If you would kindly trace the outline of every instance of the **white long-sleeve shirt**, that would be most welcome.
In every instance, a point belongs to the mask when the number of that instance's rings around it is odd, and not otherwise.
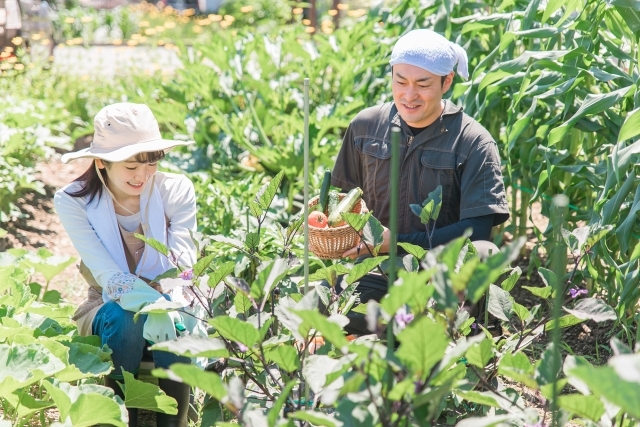
[[[129,272],[123,272],[99,238],[88,219],[87,214],[87,198],[70,196],[67,192],[75,192],[81,189],[81,184],[76,181],[55,192],[54,204],[62,224],[85,265],[90,270],[96,281],[105,290],[110,279],[115,275]],[[190,235],[190,231],[196,231],[196,209],[195,192],[192,182],[184,175],[162,172],[157,172],[155,178],[155,185],[161,196],[166,216],[169,222],[167,233],[167,245],[173,254],[177,256],[179,265],[187,267],[192,266],[196,259],[196,249]],[[150,280],[155,277],[145,277]]]

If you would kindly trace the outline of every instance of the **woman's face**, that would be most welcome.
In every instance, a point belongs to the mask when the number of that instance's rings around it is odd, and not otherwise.
[[[121,162],[117,162],[106,164],[97,158],[96,163],[100,169],[106,168],[106,172],[108,177],[108,184],[109,188],[118,199],[124,199],[128,197],[136,197],[140,195],[149,179],[157,172],[157,162],[151,163],[141,163],[135,160],[135,158],[131,158]]]

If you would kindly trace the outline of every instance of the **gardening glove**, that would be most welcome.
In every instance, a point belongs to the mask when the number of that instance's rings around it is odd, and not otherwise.
[[[138,312],[148,305],[154,303],[161,301],[165,301],[165,297],[159,292],[137,277],[133,275],[123,273],[113,277],[107,289],[107,296],[111,299],[117,301],[122,308],[128,311]],[[184,331],[182,316],[176,311],[172,312],[148,313],[143,330],[143,337],[152,343],[156,343],[169,340],[176,339],[178,331]]]
[[[111,299],[118,302],[121,307],[127,311],[138,312],[147,305],[163,300],[162,294],[134,275],[127,274],[125,279],[130,282],[124,285],[121,283],[119,287],[120,292],[116,293],[110,292],[111,281],[107,288],[107,296]]]
[[[143,329],[143,337],[152,345],[158,343],[177,339],[177,337],[184,329],[182,317],[179,313],[174,311],[175,312],[148,313]]]

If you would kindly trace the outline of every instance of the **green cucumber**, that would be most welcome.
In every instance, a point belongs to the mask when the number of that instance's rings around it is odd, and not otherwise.
[[[333,211],[335,211],[335,210],[338,205],[340,200],[338,191],[334,190],[329,191],[328,200],[328,207],[326,212],[324,213],[328,216],[330,216]]]
[[[328,197],[331,184],[331,172],[328,168],[325,171],[318,202],[318,210],[326,214],[328,205]]]
[[[340,202],[336,208],[330,214],[328,218],[328,225],[331,227],[339,226],[343,222],[342,215],[344,213],[351,212],[351,211],[358,201],[362,198],[363,192],[358,186],[349,192]]]

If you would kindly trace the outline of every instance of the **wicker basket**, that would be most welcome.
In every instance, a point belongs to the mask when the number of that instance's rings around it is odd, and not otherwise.
[[[343,253],[357,245],[360,240],[359,234],[347,224],[339,227],[333,227],[319,228],[309,225],[309,250],[322,259],[341,259]],[[355,213],[360,213],[367,212],[366,204],[361,198],[350,212]],[[318,204],[319,195],[309,200],[309,207],[312,208]],[[339,193],[339,200],[341,200],[347,195],[344,193]]]

